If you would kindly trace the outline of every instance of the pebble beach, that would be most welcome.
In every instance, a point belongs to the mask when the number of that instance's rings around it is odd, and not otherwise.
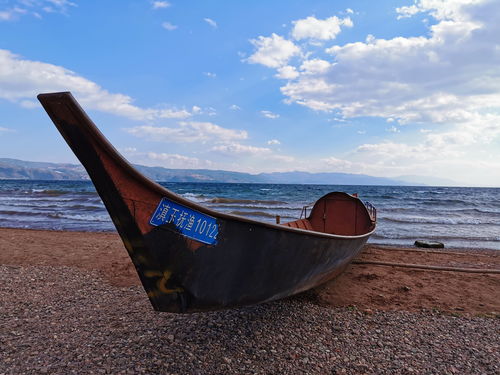
[[[314,374],[495,374],[499,371],[499,319],[447,315],[430,311],[416,312],[395,311],[366,313],[354,308],[332,308],[317,305],[303,296],[261,305],[226,311],[187,315],[178,315],[153,312],[141,287],[112,287],[95,272],[78,270],[67,267],[34,266],[24,267],[1,266],[2,279],[9,281],[1,286],[2,312],[2,357],[0,368],[2,374]]]
[[[452,287],[446,303],[439,305],[439,296],[432,296],[430,306],[419,297],[409,302],[408,297],[395,301],[389,290],[383,291],[375,283],[370,294],[351,293],[352,284],[358,280],[358,289],[370,290],[370,279],[377,280],[386,267],[354,265],[338,279],[320,288],[286,299],[265,304],[224,311],[183,315],[154,312],[115,233],[80,233],[0,229],[1,256],[0,315],[0,374],[309,374],[498,374],[500,370],[500,321],[498,312],[500,275],[475,275],[491,297],[473,307],[462,306]],[[497,267],[499,260],[495,252],[483,252],[482,268]],[[395,253],[368,247],[365,257],[379,251],[378,258],[389,259]],[[393,295],[404,294],[400,286],[393,284]],[[415,288],[411,280],[403,278],[407,288]],[[384,308],[379,304],[382,293],[386,301]],[[409,274],[424,275],[415,270],[408,270]]]

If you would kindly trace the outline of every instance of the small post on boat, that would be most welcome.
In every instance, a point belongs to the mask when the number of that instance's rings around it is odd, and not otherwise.
[[[280,216],[278,215],[276,215],[276,224],[280,224]]]

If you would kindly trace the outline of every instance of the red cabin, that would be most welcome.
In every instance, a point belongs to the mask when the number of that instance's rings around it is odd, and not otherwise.
[[[319,199],[315,204],[308,218],[298,220],[283,224],[290,227],[332,234],[350,236],[354,236],[366,234],[374,229],[376,220],[375,211],[371,205],[366,206],[360,199],[355,196],[340,192],[332,192]]]

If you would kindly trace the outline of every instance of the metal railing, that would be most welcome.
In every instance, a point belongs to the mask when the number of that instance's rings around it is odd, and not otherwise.
[[[299,219],[307,218],[307,209],[311,206],[307,205],[305,207],[304,205],[301,211],[300,217]]]
[[[365,206],[366,207],[372,221],[376,221],[377,217],[377,211],[375,207],[370,202],[366,201],[367,202],[363,202]]]

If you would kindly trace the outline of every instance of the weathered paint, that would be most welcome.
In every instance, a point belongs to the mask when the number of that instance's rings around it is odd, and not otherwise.
[[[154,308],[161,311],[184,312],[205,311],[259,303],[284,297],[309,289],[338,275],[361,250],[375,226],[375,222],[366,223],[366,214],[356,198],[337,194],[341,199],[338,207],[348,206],[351,213],[343,219],[352,221],[354,215],[365,216],[361,222],[354,220],[354,230],[340,220],[317,221],[314,208],[308,220],[314,231],[306,225],[294,227],[260,222],[231,215],[216,212],[178,196],[140,174],[123,158],[103,136],[74,99],[70,93],[39,94],[39,100],[66,141],[88,172],[112,219],[136,268],[143,285]],[[174,222],[166,222],[158,226],[151,225],[150,221],[162,198],[215,218],[218,228],[217,241],[213,243],[204,243],[185,235]],[[338,234],[320,233],[321,225],[326,230],[333,229],[346,232]],[[327,195],[318,207],[331,198]],[[322,210],[329,210],[325,205]]]

